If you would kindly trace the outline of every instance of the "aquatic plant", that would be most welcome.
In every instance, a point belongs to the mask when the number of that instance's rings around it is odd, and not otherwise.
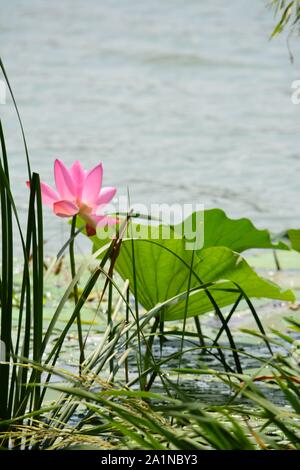
[[[194,250],[186,250],[187,239],[184,235],[180,238],[171,235],[169,239],[163,237],[164,230],[162,226],[150,228],[146,225],[140,225],[132,230],[139,235],[131,238],[130,233],[132,222],[128,226],[129,238],[122,238],[122,245],[116,261],[115,268],[124,280],[129,278],[129,285],[141,304],[148,310],[157,304],[186,291],[189,285],[191,290],[186,315],[191,316],[199,315],[215,309],[214,301],[220,307],[235,303],[240,295],[244,293],[249,297],[262,297],[294,301],[294,294],[290,291],[283,291],[274,284],[258,276],[241,255],[236,252],[246,248],[258,247],[262,244],[266,248],[288,248],[282,243],[272,243],[266,231],[259,231],[252,226],[252,238],[249,234],[249,222],[241,220],[231,221],[227,218],[228,229],[223,231],[223,235],[218,236],[220,214],[219,210],[205,211],[205,243],[203,248]],[[185,314],[184,302],[179,299],[164,311],[164,320],[173,320],[182,318]],[[92,237],[95,251],[108,242],[103,232],[100,237]],[[133,266],[138,274],[135,285]],[[193,292],[201,286],[206,286],[201,291]],[[207,231],[216,226],[217,230]],[[235,228],[239,224],[239,231]]]
[[[69,171],[60,159],[56,159],[54,163],[54,174],[57,191],[54,190],[47,184],[41,181],[40,186],[42,201],[45,205],[49,206],[57,216],[68,218],[79,214],[86,223],[86,230],[89,235],[95,234],[97,226],[103,226],[116,223],[116,219],[99,213],[112,200],[116,193],[116,188],[112,187],[102,187],[103,168],[101,163],[96,166],[89,171],[85,171],[79,161],[75,161]],[[30,188],[30,181],[26,183]]]

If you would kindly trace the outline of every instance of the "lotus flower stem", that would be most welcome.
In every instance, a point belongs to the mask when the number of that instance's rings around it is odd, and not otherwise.
[[[74,279],[76,272],[76,266],[74,252],[74,236],[76,228],[76,215],[74,215],[72,219],[70,239],[69,251],[70,259],[70,263],[72,279]],[[78,312],[77,319],[78,340],[79,344],[80,352],[79,364],[80,362],[79,371],[81,375],[81,366],[85,359],[84,356],[84,346],[82,332],[81,319],[80,312]],[[73,293],[74,297],[75,307],[77,305],[79,296],[78,293],[78,287],[77,282],[74,286]]]

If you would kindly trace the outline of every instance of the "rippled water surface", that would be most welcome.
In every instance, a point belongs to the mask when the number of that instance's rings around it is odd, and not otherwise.
[[[52,181],[53,158],[59,156],[68,163],[80,158],[88,167],[104,160],[106,184],[119,186],[119,194],[126,194],[128,185],[133,202],[201,202],[208,207],[221,206],[233,216],[249,216],[260,225],[279,231],[287,226],[299,226],[300,215],[299,200],[300,149],[299,142],[300,107],[291,103],[291,81],[299,79],[300,41],[297,37],[290,44],[296,63],[290,64],[285,36],[268,41],[275,19],[263,0],[214,0],[207,2],[196,0],[110,0],[106,1],[56,0],[49,2],[38,0],[0,0],[1,9],[0,28],[1,54],[13,86],[25,127],[33,168],[46,180]],[[11,101],[0,108],[7,136],[9,152],[13,168],[14,191],[21,211],[25,210],[27,194],[25,185],[26,171],[21,139]],[[53,217],[46,211],[46,234],[49,249],[57,248],[65,236],[65,222]]]

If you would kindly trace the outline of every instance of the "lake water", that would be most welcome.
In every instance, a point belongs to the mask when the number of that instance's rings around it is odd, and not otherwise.
[[[266,226],[274,230],[300,225],[299,185],[300,165],[299,126],[300,122],[300,107],[291,103],[291,82],[299,78],[300,38],[294,38],[290,44],[295,60],[291,65],[285,36],[269,41],[269,37],[275,22],[272,11],[268,10],[264,0],[214,0],[207,2],[196,0],[52,0],[48,2],[37,0],[0,0],[1,11],[0,26],[1,54],[13,87],[25,128],[33,168],[48,182],[53,182],[53,160],[57,156],[69,164],[76,159],[82,160],[88,168],[103,160],[105,172],[104,184],[117,186],[120,194],[125,195],[129,187],[132,202],[204,203],[206,207],[222,206],[232,217],[249,216],[261,227]],[[23,217],[27,199],[25,160],[20,133],[11,100],[0,106],[0,110],[6,132],[16,199]],[[66,222],[54,217],[45,209],[47,251],[58,248],[65,238]]]

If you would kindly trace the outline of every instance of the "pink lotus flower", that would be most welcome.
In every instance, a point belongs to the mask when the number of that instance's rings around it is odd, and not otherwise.
[[[85,171],[82,167],[80,161],[75,161],[69,171],[61,160],[56,159],[54,165],[54,174],[57,191],[53,190],[50,186],[43,182],[40,183],[41,188],[42,202],[51,208],[57,216],[68,218],[78,214],[86,223],[87,232],[89,236],[94,235],[98,226],[112,225],[116,223],[118,219],[104,215],[99,215],[99,213],[113,198],[116,192],[116,188],[112,187],[102,188],[102,183],[103,169],[101,163],[96,166],[89,171]],[[27,182],[28,187],[30,182]]]

